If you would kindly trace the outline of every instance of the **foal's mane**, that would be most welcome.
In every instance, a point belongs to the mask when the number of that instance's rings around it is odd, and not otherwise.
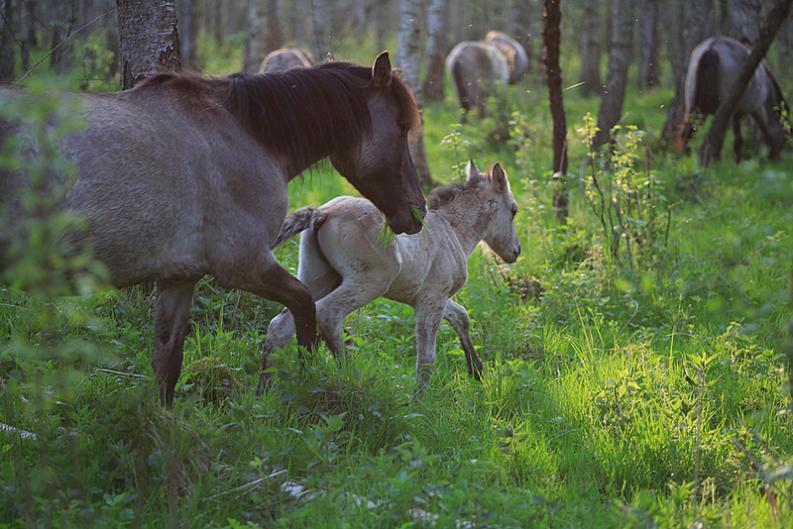
[[[479,186],[480,180],[467,181],[440,186],[433,189],[430,193],[427,199],[427,208],[437,210],[454,201],[459,196],[465,192]]]
[[[345,62],[330,62],[311,67],[284,72],[257,74],[233,74],[224,78],[211,78],[183,73],[161,72],[141,83],[141,87],[167,83],[177,90],[194,94],[210,91],[219,95],[221,104],[264,147],[285,155],[290,159],[302,162],[326,156],[332,151],[356,147],[365,134],[371,133],[372,124],[366,99],[374,88],[371,69]],[[420,120],[417,106],[412,94],[403,82],[395,76],[392,80],[390,93],[400,109],[399,121],[414,130],[419,126]]]

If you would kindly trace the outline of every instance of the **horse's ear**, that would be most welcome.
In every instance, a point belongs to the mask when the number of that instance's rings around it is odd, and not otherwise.
[[[469,158],[466,168],[465,172],[466,178],[466,183],[473,185],[481,179],[480,174],[473,160]]]
[[[504,192],[508,188],[507,177],[506,173],[499,163],[495,163],[491,168],[489,174],[490,179],[494,184],[496,188],[499,192]]]
[[[390,90],[392,79],[392,69],[388,52],[383,50],[375,59],[372,69],[372,79],[375,87],[382,92],[387,92]]]

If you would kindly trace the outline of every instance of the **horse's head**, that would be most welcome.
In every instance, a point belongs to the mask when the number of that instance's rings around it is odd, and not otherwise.
[[[515,262],[521,251],[521,246],[515,230],[514,219],[518,210],[518,206],[511,192],[508,178],[503,168],[497,163],[486,173],[480,173],[472,160],[469,160],[466,170],[468,184],[474,184],[478,180],[483,192],[480,199],[490,205],[490,220],[483,239],[492,250],[507,263]]]
[[[356,147],[348,151],[333,153],[330,160],[356,189],[375,204],[385,215],[389,226],[394,232],[413,234],[421,230],[423,216],[426,212],[426,204],[418,182],[418,178],[409,151],[409,133],[420,126],[417,107],[412,95],[404,83],[393,75],[387,51],[375,58],[367,102],[371,123],[370,133],[361,138]]]

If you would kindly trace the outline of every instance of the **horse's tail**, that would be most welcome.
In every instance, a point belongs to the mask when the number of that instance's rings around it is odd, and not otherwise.
[[[685,117],[687,118],[691,113],[698,112],[705,114],[715,114],[721,101],[721,95],[719,91],[719,77],[720,61],[718,53],[711,47],[698,54],[692,54],[686,79],[685,102]]]
[[[454,60],[451,65],[451,74],[460,103],[461,107],[468,111],[472,105],[467,95],[466,86],[462,65],[460,60]]]
[[[273,250],[287,240],[308,229],[318,228],[325,220],[326,216],[319,209],[312,207],[306,207],[295,211],[286,218],[276,240],[272,246]]]
[[[709,45],[706,49],[696,48],[692,53],[686,74],[684,96],[684,112],[682,120],[673,136],[673,146],[679,151],[687,151],[687,145],[694,133],[694,127],[691,122],[691,114],[715,114],[720,103],[719,78],[720,61],[718,53]]]

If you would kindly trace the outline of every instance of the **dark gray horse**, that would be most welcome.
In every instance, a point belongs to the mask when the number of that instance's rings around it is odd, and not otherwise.
[[[269,73],[282,72],[297,68],[307,68],[312,66],[315,62],[309,52],[300,48],[294,47],[284,47],[269,53],[263,60],[258,73]]]
[[[311,349],[316,343],[315,305],[309,289],[277,263],[270,249],[287,214],[287,183],[317,161],[328,157],[341,174],[385,213],[388,224],[397,233],[417,233],[422,227],[415,214],[426,210],[408,148],[408,132],[418,125],[418,112],[411,92],[393,74],[387,52],[379,55],[371,69],[339,62],[277,74],[212,78],[173,73],[159,73],[131,90],[122,93],[68,96],[78,100],[86,128],[65,138],[60,150],[76,167],[77,178],[62,207],[79,212],[90,226],[79,238],[89,240],[97,258],[107,266],[116,287],[156,280],[158,286],[153,361],[163,400],[170,404],[181,367],[183,345],[195,284],[203,275],[212,274],[223,287],[242,289],[283,304],[295,315],[299,344]],[[24,173],[0,174],[0,208],[12,216],[1,221],[13,230],[20,217],[19,187],[27,185]],[[1,89],[0,104],[12,105],[27,96],[23,90]],[[0,139],[11,134],[23,139],[24,125],[0,122]],[[19,156],[36,156],[21,149]]]
[[[692,116],[714,114],[739,74],[741,67],[751,51],[749,47],[734,39],[726,37],[712,37],[702,42],[692,51],[687,72],[685,91],[685,115],[676,144],[682,150],[686,149],[694,131],[691,121]],[[742,154],[742,139],[740,121],[746,115],[751,116],[758,125],[769,148],[769,155],[772,159],[777,158],[786,141],[786,131],[782,122],[785,118],[780,110],[788,107],[780,88],[764,60],[756,70],[743,96],[734,110],[732,120],[734,135],[734,149],[736,158],[739,162]]]

